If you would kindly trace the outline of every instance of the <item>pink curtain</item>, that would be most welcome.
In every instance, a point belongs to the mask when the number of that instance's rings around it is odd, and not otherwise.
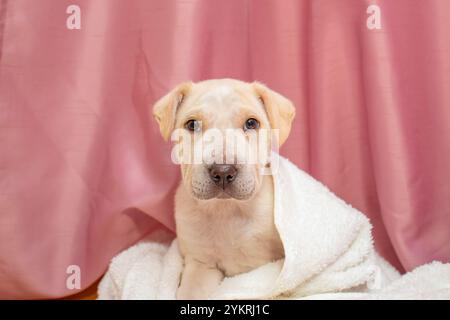
[[[152,103],[177,83],[186,80],[229,77],[250,81],[259,80],[293,100],[298,111],[292,134],[281,152],[371,219],[376,247],[383,256],[403,272],[434,259],[450,262],[450,36],[450,1],[446,0],[308,0],[235,0],[133,1],[111,0],[0,0],[1,63],[0,68],[0,298],[44,298],[65,296],[80,291],[67,288],[68,266],[80,266],[82,290],[102,275],[114,255],[156,228],[174,229],[172,196],[179,177],[178,168],[170,162],[170,146],[163,143],[150,113]],[[74,4],[81,9],[81,29],[68,29],[66,8]],[[374,13],[366,9],[375,4],[380,11],[378,28],[368,28],[367,21]]]

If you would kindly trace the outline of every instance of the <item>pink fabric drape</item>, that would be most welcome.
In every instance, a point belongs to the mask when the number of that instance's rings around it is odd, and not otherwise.
[[[172,195],[179,178],[178,168],[170,162],[170,146],[164,144],[150,115],[151,104],[179,81],[229,77],[248,81],[259,80],[293,100],[298,111],[291,137],[282,149],[282,153],[369,217],[374,225],[375,244],[380,253],[403,271],[435,259],[450,262],[450,36],[450,1],[444,0],[341,0],[278,1],[206,0],[199,1],[45,0],[1,0],[0,129],[0,298],[47,298],[74,294],[66,286],[68,265],[80,266],[82,289],[88,286],[104,272],[111,257],[157,227],[173,229]],[[81,7],[81,30],[66,28],[67,8],[72,3]],[[367,29],[367,9],[373,3],[381,9],[381,29]]]

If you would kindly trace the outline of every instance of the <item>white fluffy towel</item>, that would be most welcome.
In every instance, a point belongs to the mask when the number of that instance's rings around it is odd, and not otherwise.
[[[225,278],[210,299],[413,299],[450,299],[450,265],[436,262],[420,267],[409,273],[402,276],[375,252],[372,241],[370,222],[363,214],[346,203],[335,195],[326,187],[283,157],[278,156],[278,168],[274,174],[275,196],[274,216],[276,226],[284,246],[285,258],[259,267],[251,271],[232,277]],[[183,268],[183,259],[179,252],[176,239],[167,241],[167,236],[152,234],[146,239],[116,256],[112,261],[108,270],[99,286],[99,299],[174,299]]]

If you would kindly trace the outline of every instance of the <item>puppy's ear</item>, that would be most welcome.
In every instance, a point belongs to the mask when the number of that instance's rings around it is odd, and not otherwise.
[[[279,140],[278,142],[280,147],[284,143],[290,133],[292,122],[295,116],[295,108],[292,102],[283,96],[274,91],[270,89],[264,85],[258,82],[253,82],[253,86],[257,96],[262,102],[266,110],[272,129],[279,129]]]
[[[185,82],[177,86],[171,91],[155,103],[153,107],[153,115],[159,125],[161,134],[163,138],[167,141],[170,137],[175,125],[175,118],[177,111],[189,93],[193,84],[192,82]]]

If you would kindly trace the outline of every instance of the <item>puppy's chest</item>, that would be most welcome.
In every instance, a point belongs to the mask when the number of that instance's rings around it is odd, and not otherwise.
[[[190,250],[194,250],[193,254],[198,257],[203,261],[212,262],[228,276],[248,271],[258,266],[276,259],[280,258],[281,244],[272,221],[269,216],[250,217],[237,214],[230,214],[226,215],[218,215],[205,220],[201,223],[195,225],[189,238],[193,242],[189,244]]]

